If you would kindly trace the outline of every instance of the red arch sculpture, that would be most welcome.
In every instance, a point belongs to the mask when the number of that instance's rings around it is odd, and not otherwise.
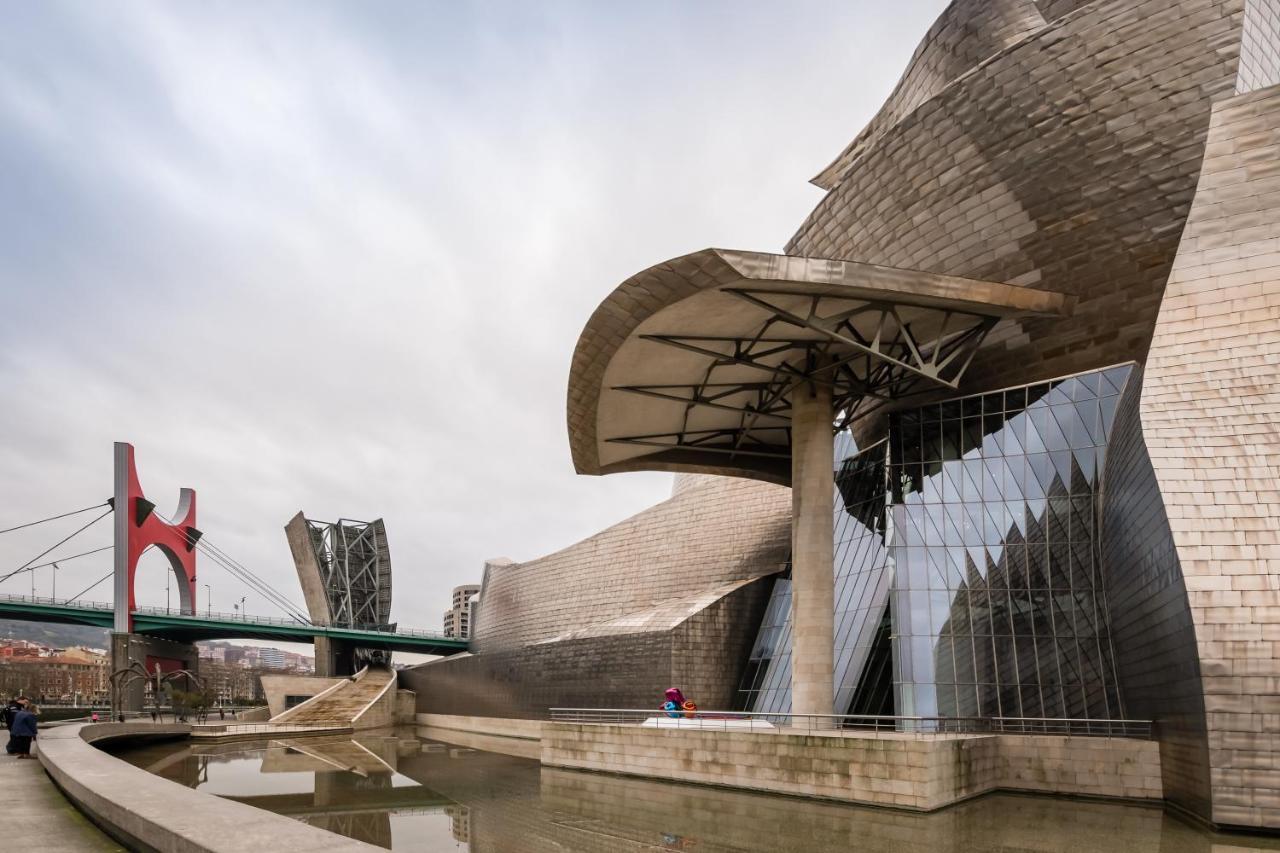
[[[138,560],[147,547],[155,546],[166,556],[177,578],[181,612],[194,615],[196,598],[196,559],[195,546],[202,533],[196,528],[196,495],[194,490],[182,487],[173,523],[166,521],[154,512],[156,505],[145,497],[136,470],[133,445],[118,441],[114,446],[115,572],[115,631],[131,632],[133,628],[132,612],[137,609],[135,593],[135,578]]]

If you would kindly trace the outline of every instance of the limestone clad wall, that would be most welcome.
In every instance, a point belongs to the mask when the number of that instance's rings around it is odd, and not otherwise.
[[[1198,648],[1208,735],[1213,820],[1224,825],[1280,826],[1280,371],[1280,107],[1280,86],[1225,100],[1214,111],[1199,186],[1156,325],[1141,399],[1141,417],[1146,443],[1184,575]]]
[[[653,777],[927,811],[996,789],[1027,790],[1093,796],[1159,799],[1161,794],[1158,747],[1153,741],[1035,736],[959,735],[823,735],[659,729],[555,722],[543,724],[543,765]]]
[[[270,716],[274,717],[286,711],[286,697],[290,695],[312,697],[346,680],[341,678],[311,676],[263,674],[260,679],[265,696]]]

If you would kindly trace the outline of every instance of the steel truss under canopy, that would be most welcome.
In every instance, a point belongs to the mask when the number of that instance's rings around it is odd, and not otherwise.
[[[896,402],[935,392],[955,392],[983,343],[999,323],[1030,315],[1062,315],[1070,310],[1065,296],[1037,289],[854,262],[709,249],[658,265],[626,281],[599,308],[580,339],[570,383],[570,436],[579,470],[590,473],[629,470],[682,470],[743,474],[786,483],[789,477],[792,393],[816,385],[831,387],[834,433]]]
[[[394,627],[389,624],[391,597],[391,567],[384,525],[381,519],[371,522],[342,519],[335,523],[307,519],[311,542],[325,588],[329,611],[329,624],[337,627],[386,630]]]
[[[669,449],[683,447],[722,454],[790,458],[790,392],[808,382],[831,385],[837,417],[832,429],[839,431],[890,402],[932,388],[957,389],[966,367],[999,318],[966,311],[909,307],[882,300],[863,300],[760,289],[728,288],[722,290],[761,309],[765,315],[750,336],[729,336],[647,333],[640,338],[706,357],[708,365],[697,383],[613,386],[615,390],[678,402],[686,406],[680,429],[669,433],[607,437],[609,442]],[[737,414],[737,424],[715,429],[692,429],[689,416],[700,406]],[[763,376],[760,380],[716,381],[727,367],[749,367]],[[928,338],[917,333],[923,326],[933,330]]]

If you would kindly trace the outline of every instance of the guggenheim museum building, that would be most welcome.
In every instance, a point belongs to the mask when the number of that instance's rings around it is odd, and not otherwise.
[[[553,707],[649,708],[673,685],[703,708],[820,715],[1154,720],[1167,800],[1219,826],[1280,827],[1280,0],[954,0],[924,36],[894,91],[870,123],[812,181],[827,193],[779,252],[712,248],[657,263],[620,283],[601,282],[602,301],[580,334],[568,379],[568,437],[578,472],[675,471],[671,498],[564,550],[530,562],[487,562],[470,653],[411,669],[404,678],[419,683],[420,711],[537,718]]]

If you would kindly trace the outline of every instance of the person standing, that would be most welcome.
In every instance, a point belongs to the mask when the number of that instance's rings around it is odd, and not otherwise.
[[[5,707],[0,713],[0,718],[3,722],[5,729],[10,731],[10,738],[6,745],[6,752],[9,754],[15,754],[15,746],[12,736],[12,726],[15,716],[21,709],[21,698],[14,698],[9,700]]]
[[[30,754],[31,745],[37,736],[38,726],[36,716],[30,706],[30,702],[20,698],[21,708],[15,715],[11,730],[11,742],[14,748],[13,750],[19,759],[30,759],[34,757]]]

